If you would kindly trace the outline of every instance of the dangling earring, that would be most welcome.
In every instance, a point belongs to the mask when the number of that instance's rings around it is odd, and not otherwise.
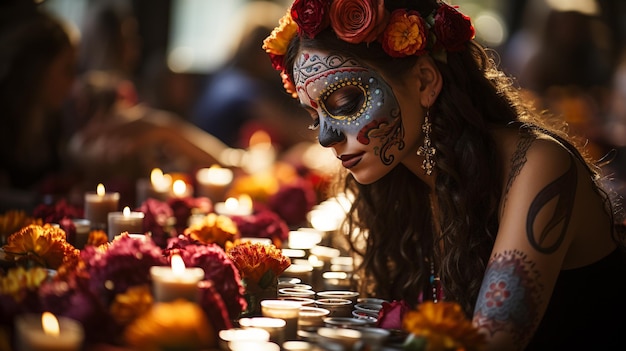
[[[430,134],[431,130],[431,124],[429,120],[429,110],[428,110],[425,117],[423,122],[422,129],[424,136],[424,142],[422,146],[420,146],[416,154],[424,157],[421,168],[425,171],[425,174],[429,176],[432,174],[435,164],[434,157],[436,150],[431,144]]]

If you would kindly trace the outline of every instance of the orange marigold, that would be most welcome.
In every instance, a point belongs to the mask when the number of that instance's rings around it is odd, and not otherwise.
[[[149,285],[141,285],[130,287],[125,293],[117,294],[114,300],[110,307],[110,311],[115,321],[122,325],[127,325],[141,315],[150,310],[153,303],[153,299]]]
[[[408,11],[404,9],[398,9],[393,11],[388,25],[383,33],[382,42],[383,48],[387,54],[393,57],[403,57],[413,55],[420,55],[425,53],[427,41],[427,34],[426,23],[417,11]]]
[[[224,248],[227,242],[235,239],[239,233],[237,226],[230,217],[214,213],[210,213],[201,220],[184,230],[185,235],[189,235],[192,239],[197,240],[205,244],[214,243]]]
[[[42,226],[33,224],[23,228],[9,237],[5,246],[3,247],[8,260],[29,265],[32,264],[52,269],[58,269],[62,264],[71,262],[79,259],[79,250],[66,241],[66,233],[61,229],[48,224]]]
[[[444,302],[434,303],[431,301],[426,301],[418,306],[417,310],[407,312],[403,320],[403,326],[406,331],[414,335],[426,339],[426,351],[451,350],[480,350],[484,347],[485,339],[466,317],[460,306],[456,303],[452,302]]]
[[[244,242],[233,245],[227,252],[229,257],[233,262],[239,271],[242,278],[255,283],[262,287],[266,287],[264,282],[269,283],[291,265],[290,259],[282,254],[282,251],[273,245],[268,245],[257,243]]]
[[[4,242],[5,238],[18,231],[22,228],[30,224],[42,225],[42,220],[33,218],[27,215],[25,211],[21,210],[9,210],[4,214],[0,216],[0,242]]]
[[[87,245],[96,246],[100,246],[108,243],[108,234],[102,230],[91,230],[89,234],[88,240],[86,244]]]

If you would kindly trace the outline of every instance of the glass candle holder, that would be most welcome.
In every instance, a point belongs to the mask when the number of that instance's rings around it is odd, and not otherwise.
[[[263,300],[261,303],[261,312],[264,317],[277,318],[283,319],[286,323],[285,330],[285,340],[296,340],[297,338],[298,321],[301,304],[297,302],[282,300]]]

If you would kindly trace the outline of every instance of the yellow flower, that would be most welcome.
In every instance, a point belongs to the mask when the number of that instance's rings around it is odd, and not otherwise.
[[[253,282],[259,284],[266,273],[271,272],[275,278],[287,268],[292,264],[288,257],[282,255],[282,251],[271,244],[267,245],[258,243],[244,242],[236,244],[227,251],[227,254],[239,271],[242,278]]]
[[[79,260],[79,251],[66,241],[66,233],[61,229],[48,224],[41,226],[32,224],[23,228],[9,237],[5,246],[3,247],[8,260],[30,264],[33,264],[52,269],[58,269],[63,263],[67,264]]]
[[[117,322],[122,325],[127,325],[141,315],[148,311],[152,306],[153,300],[150,288],[148,285],[143,285],[139,286],[131,287],[124,293],[116,295],[114,300],[110,307],[111,314],[116,321]]]
[[[168,303],[157,303],[146,313],[136,319],[126,328],[124,336],[127,346],[134,350],[145,351],[158,351],[168,349],[175,350],[194,349],[192,350],[209,349],[216,346],[215,332],[201,307],[195,303],[184,300],[178,300]]]
[[[0,277],[0,294],[11,295],[18,302],[22,301],[24,289],[29,290],[36,290],[48,276],[48,270],[40,267],[34,267],[28,270],[22,267],[9,269],[5,277]]]
[[[193,224],[184,230],[184,233],[194,239],[206,244],[209,243],[214,243],[224,248],[227,242],[235,239],[239,232],[237,226],[230,217],[213,213],[210,213],[204,217],[203,220]]]
[[[86,244],[87,245],[96,246],[100,246],[104,244],[108,243],[108,234],[102,230],[91,230],[89,234],[88,240]]]
[[[278,55],[284,55],[287,51],[288,45],[292,38],[296,35],[298,26],[293,20],[290,13],[290,8],[285,15],[279,20],[279,24],[263,42],[263,49],[268,53]]]
[[[407,312],[403,320],[403,326],[405,330],[416,336],[425,338],[427,343],[427,351],[452,350],[478,350],[482,349],[485,343],[484,335],[480,334],[478,331],[466,317],[461,308],[458,304],[451,302],[444,302],[435,303],[428,301],[419,305],[417,310]]]

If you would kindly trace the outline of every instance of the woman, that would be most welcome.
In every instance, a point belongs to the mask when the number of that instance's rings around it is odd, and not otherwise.
[[[311,114],[320,144],[333,150],[347,171],[342,189],[355,197],[348,219],[349,233],[362,233],[352,240],[352,248],[362,255],[363,283],[369,294],[389,299],[403,299],[414,306],[425,299],[457,301],[487,339],[489,350],[520,349],[563,349],[570,345],[600,349],[615,345],[624,326],[623,316],[626,311],[626,267],[621,238],[614,227],[615,215],[609,196],[599,187],[600,175],[563,132],[527,106],[506,76],[499,72],[481,46],[473,41],[474,31],[469,18],[446,4],[433,0],[381,1],[344,0],[318,1],[296,0],[264,45],[276,69],[280,70],[286,87]]]

